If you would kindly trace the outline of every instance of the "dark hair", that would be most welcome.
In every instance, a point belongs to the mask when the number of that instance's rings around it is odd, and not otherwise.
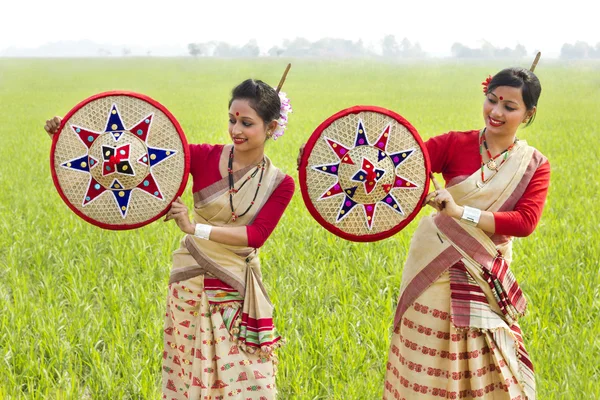
[[[519,67],[513,67],[504,69],[494,75],[487,88],[487,93],[500,86],[507,86],[521,89],[522,97],[528,111],[532,109],[537,105],[541,92],[541,85],[538,78],[534,73],[527,69]],[[535,111],[534,113],[525,126],[529,126],[535,118]]]
[[[278,94],[272,87],[260,80],[248,79],[241,83],[232,90],[232,97],[229,102],[229,107],[231,107],[232,102],[237,99],[243,99],[248,100],[250,105],[263,120],[267,124],[280,118],[280,99]]]

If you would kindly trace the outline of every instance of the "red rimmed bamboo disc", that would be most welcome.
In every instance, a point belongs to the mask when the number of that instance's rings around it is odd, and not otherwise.
[[[400,231],[418,214],[429,187],[429,159],[423,142],[416,130],[407,120],[395,112],[375,106],[357,106],[340,111],[323,122],[313,133],[305,146],[299,172],[301,189],[304,201],[311,215],[325,228],[336,235],[351,241],[374,241],[386,238]]]
[[[97,94],[76,105],[64,118],[58,131],[53,138],[50,159],[53,181],[61,197],[73,212],[88,222],[105,229],[117,230],[132,229],[146,225],[159,218],[167,212],[172,201],[184,191],[189,173],[189,150],[186,138],[177,120],[164,106],[147,96],[138,93],[114,91]]]

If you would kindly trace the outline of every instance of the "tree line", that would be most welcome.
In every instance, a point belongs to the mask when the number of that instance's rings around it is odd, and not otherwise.
[[[578,41],[573,44],[566,43],[562,45],[560,56],[561,59],[569,60],[578,59],[600,59],[600,42],[595,45],[595,47],[591,45],[586,42]]]
[[[407,38],[398,41],[394,35],[387,35],[379,42],[379,46],[365,45],[362,40],[355,41],[333,38],[325,38],[312,42],[304,38],[296,38],[292,40],[284,40],[282,44],[271,48],[264,54],[262,54],[257,41],[253,39],[242,46],[235,46],[225,42],[215,41],[188,44],[188,53],[194,57],[257,57],[261,55],[273,57],[306,57],[357,58],[382,57],[392,59],[420,59],[428,57],[427,53],[423,50],[418,42],[412,42]],[[518,59],[537,53],[537,49],[529,54],[524,45],[518,44],[513,48],[505,47],[497,47],[488,42],[484,42],[479,48],[473,48],[457,42],[451,46],[451,57],[459,59]],[[565,60],[582,59],[600,59],[600,42],[594,46],[578,40],[575,44],[564,43],[561,49],[560,58]]]
[[[343,58],[383,56],[393,58],[423,58],[427,56],[421,49],[419,43],[412,43],[406,37],[398,43],[393,35],[388,35],[382,39],[380,54],[376,48],[365,45],[362,40],[355,41],[333,38],[325,38],[312,42],[304,38],[296,38],[292,40],[284,40],[282,44],[271,48],[266,52],[266,56],[277,57],[326,57]],[[191,56],[198,57],[258,57],[261,53],[257,41],[253,39],[242,46],[235,46],[225,42],[213,41],[188,44],[188,51]]]

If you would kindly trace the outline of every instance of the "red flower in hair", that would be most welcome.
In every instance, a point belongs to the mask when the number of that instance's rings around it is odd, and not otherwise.
[[[481,83],[483,87],[483,93],[486,94],[487,94],[488,87],[490,82],[491,82],[492,78],[492,77],[490,74],[487,79],[483,82]]]

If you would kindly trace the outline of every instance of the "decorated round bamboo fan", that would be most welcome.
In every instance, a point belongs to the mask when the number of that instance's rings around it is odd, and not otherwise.
[[[300,166],[300,183],[304,201],[311,214],[323,227],[340,237],[354,241],[375,241],[391,236],[407,225],[418,214],[429,187],[429,162],[425,147],[415,128],[398,114],[382,108],[370,106],[356,106],[339,112],[322,123],[314,132],[306,144]]]
[[[138,228],[159,218],[167,212],[172,201],[185,190],[189,169],[189,149],[182,129],[172,114],[162,105],[146,96],[130,92],[105,92],[91,97],[78,104],[65,116],[57,133],[53,138],[50,161],[54,183],[61,197],[72,210],[83,219],[102,228],[117,230]]]

